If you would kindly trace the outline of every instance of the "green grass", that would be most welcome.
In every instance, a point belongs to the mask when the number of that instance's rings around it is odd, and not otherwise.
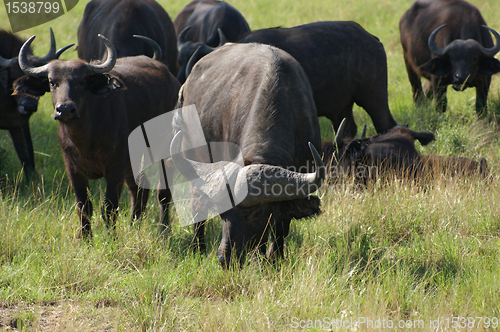
[[[113,241],[98,213],[105,186],[104,181],[94,181],[91,188],[95,211],[92,223],[95,236],[91,244],[76,238],[78,224],[73,193],[67,178],[57,140],[57,123],[52,118],[51,95],[43,96],[38,112],[30,119],[40,180],[27,187],[22,179],[20,166],[6,131],[0,131],[0,329],[100,331],[211,331],[215,330],[254,331],[292,330],[297,320],[350,319],[392,320],[396,329],[399,320],[425,323],[416,330],[431,330],[431,320],[450,318],[454,316],[473,317],[500,317],[500,287],[500,192],[498,168],[500,164],[499,121],[500,117],[499,76],[494,77],[490,91],[489,112],[483,119],[477,119],[474,108],[475,90],[458,93],[450,89],[448,93],[448,112],[436,114],[431,107],[414,108],[399,41],[398,20],[413,1],[289,1],[230,1],[246,18],[253,29],[280,25],[286,27],[322,20],[355,20],[381,39],[388,55],[389,101],[394,118],[416,130],[430,130],[436,134],[436,141],[425,147],[418,146],[419,151],[426,154],[454,155],[472,158],[487,157],[493,180],[488,183],[475,179],[437,179],[423,183],[387,179],[371,184],[361,192],[342,187],[329,187],[322,192],[322,214],[315,218],[292,221],[290,236],[286,239],[285,260],[271,266],[252,255],[242,269],[221,270],[214,255],[221,237],[219,223],[215,219],[208,227],[208,255],[201,256],[188,250],[192,229],[174,224],[171,237],[166,243],[157,238],[154,230],[160,208],[152,196],[145,217],[139,224],[129,224],[129,196],[124,190],[117,229],[117,239]],[[76,30],[86,3],[81,0],[77,7],[57,20],[20,33],[25,39],[36,33],[35,54],[42,55],[48,50],[48,26],[53,26],[58,46],[76,42]],[[479,7],[492,28],[500,30],[500,8],[495,0],[470,1]],[[370,117],[356,106],[355,117],[359,127],[366,122],[369,134],[375,133]],[[161,0],[162,4],[173,19],[186,2]],[[321,119],[324,140],[333,138],[333,132],[329,123]],[[1,28],[8,28],[6,13],[0,9]],[[76,58],[76,51],[67,51],[62,58]],[[486,330],[483,320],[478,330]],[[360,330],[372,330],[363,325]]]

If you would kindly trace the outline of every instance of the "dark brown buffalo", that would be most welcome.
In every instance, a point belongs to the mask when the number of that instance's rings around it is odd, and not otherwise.
[[[323,142],[323,151],[324,159],[330,164],[330,176],[334,181],[341,178],[352,177],[362,180],[373,179],[380,175],[387,174],[394,174],[400,177],[411,178],[415,177],[422,178],[441,175],[451,176],[480,175],[484,177],[488,176],[489,172],[486,159],[482,158],[479,162],[463,157],[447,157],[427,155],[420,155],[415,147],[415,140],[419,140],[422,145],[426,145],[434,140],[434,135],[427,131],[413,131],[404,126],[396,126],[387,133],[357,139],[343,138],[342,127],[334,142]]]
[[[194,0],[185,6],[173,21],[178,38],[178,44],[179,56],[178,60],[180,68],[177,78],[181,84],[185,82],[187,76],[186,69],[189,61],[197,50],[197,57],[191,61],[196,62],[201,58],[226,42],[235,42],[250,31],[249,25],[241,13],[232,6],[225,2],[209,0]],[[222,34],[219,34],[219,28]]]
[[[377,132],[385,132],[397,125],[390,112],[388,104],[387,83],[387,62],[384,47],[377,37],[373,36],[355,22],[317,22],[291,28],[274,28],[255,31],[240,39],[238,43],[258,43],[271,45],[279,48],[287,52],[297,60],[303,68],[310,82],[318,116],[324,116],[330,119],[336,131],[344,117],[347,121],[345,134],[350,137],[356,137],[357,128],[352,111],[354,103],[365,109],[372,119]]]
[[[222,222],[222,240],[217,252],[218,259],[222,266],[228,266],[232,256],[244,258],[244,253],[256,247],[264,254],[269,233],[272,240],[267,253],[267,257],[283,256],[284,238],[288,235],[291,218],[299,219],[319,213],[319,197],[309,195],[320,186],[325,176],[321,160],[314,147],[319,148],[321,143],[319,126],[309,82],[298,62],[285,52],[267,45],[253,44],[233,44],[229,43],[208,55],[198,62],[183,87],[180,97],[181,105],[195,105],[200,118],[202,128],[207,142],[230,142],[240,147],[244,166],[238,173],[238,179],[247,178],[249,192],[243,201],[228,211],[221,214]],[[227,189],[224,178],[206,176],[212,164],[197,165],[203,172],[196,173],[193,162],[179,154],[179,143],[176,135],[171,148],[172,159],[177,169],[188,178],[200,178],[214,196]],[[193,213],[207,216],[206,205],[202,204],[203,195],[196,191],[192,198]],[[203,250],[204,244],[204,222],[195,226],[195,234]],[[181,116],[178,112],[174,118],[174,130],[182,132]],[[316,173],[299,173],[312,169],[313,159],[317,166]],[[238,197],[239,190],[234,186],[233,196]],[[207,157],[200,162],[210,162]]]
[[[54,119],[59,121],[58,137],[65,162],[66,169],[75,193],[79,217],[84,238],[92,236],[90,220],[93,212],[92,204],[88,196],[89,180],[102,178],[106,179],[105,211],[104,215],[107,225],[114,229],[119,197],[124,181],[129,188],[131,195],[133,218],[140,218],[147,202],[149,191],[140,192],[134,178],[129,157],[128,138],[131,131],[145,122],[174,108],[179,88],[179,84],[164,64],[145,56],[118,58],[112,43],[104,37],[100,36],[107,48],[108,57],[100,64],[91,64],[81,59],[57,60],[40,67],[32,66],[27,59],[27,50],[35,37],[28,40],[20,51],[19,60],[21,68],[27,75],[17,81],[16,89],[22,91],[33,91],[42,96],[46,91],[51,91],[54,110]],[[166,216],[166,207],[171,198],[168,190],[159,190],[159,196],[162,207],[162,218]]]
[[[98,33],[107,36],[114,46],[119,57],[142,55],[152,56],[151,48],[141,40],[134,39],[132,35],[140,35],[148,37],[159,44],[163,52],[162,62],[166,64],[173,75],[177,75],[178,69],[177,59],[178,55],[177,46],[177,40],[173,24],[167,12],[155,0],[92,0],[86,4],[83,18],[78,28],[78,57],[87,61],[106,58],[106,49],[97,38]]]
[[[17,154],[19,159],[23,165],[25,174],[29,180],[35,173],[35,165],[33,147],[29,125],[29,120],[32,114],[37,111],[39,96],[34,94],[29,91],[23,91],[13,95],[13,82],[24,75],[19,66],[17,57],[24,42],[18,37],[10,32],[0,30],[0,129],[4,129],[8,130],[13,142]],[[29,61],[33,64],[39,66],[59,57],[62,52],[72,45],[63,48],[56,52],[55,40],[51,29],[50,28],[51,46],[47,55],[43,57],[36,57],[32,56],[31,49],[27,49]]]
[[[485,21],[476,7],[463,0],[417,0],[411,7],[400,19],[400,37],[404,53],[404,57],[410,83],[412,87],[413,98],[418,106],[426,95],[429,99],[435,98],[436,110],[444,112],[447,107],[446,87],[451,84],[456,91],[461,91],[468,87],[476,87],[476,111],[479,116],[487,106],[487,98],[492,75],[500,71],[500,62],[493,57],[500,49],[500,35],[492,29],[488,28]],[[423,91],[421,81],[422,76],[430,81]],[[495,34],[496,42],[494,46],[490,33]]]

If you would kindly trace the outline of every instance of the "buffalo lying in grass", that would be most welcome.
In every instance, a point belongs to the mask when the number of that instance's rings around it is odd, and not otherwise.
[[[434,135],[427,131],[416,132],[404,126],[396,126],[387,133],[367,137],[363,136],[357,139],[343,138],[343,124],[334,141],[330,142],[324,142],[322,147],[324,158],[330,165],[330,179],[338,179],[344,177],[352,177],[363,180],[372,179],[384,174],[394,174],[400,177],[413,178],[425,178],[429,176],[469,176],[478,175],[485,177],[489,175],[489,171],[486,159],[482,158],[479,162],[463,157],[447,157],[428,155],[420,155],[415,147],[415,139],[423,145],[427,145],[434,140]]]

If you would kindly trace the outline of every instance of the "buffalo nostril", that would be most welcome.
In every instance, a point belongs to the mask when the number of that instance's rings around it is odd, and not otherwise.
[[[57,106],[56,105],[54,119],[79,119],[80,117],[79,113],[76,108],[73,104],[61,104]]]

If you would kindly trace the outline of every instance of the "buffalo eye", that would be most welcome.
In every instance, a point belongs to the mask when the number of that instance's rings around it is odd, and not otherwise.
[[[58,83],[54,82],[54,81],[49,79],[49,83],[52,89],[53,88],[57,88],[59,86]]]

